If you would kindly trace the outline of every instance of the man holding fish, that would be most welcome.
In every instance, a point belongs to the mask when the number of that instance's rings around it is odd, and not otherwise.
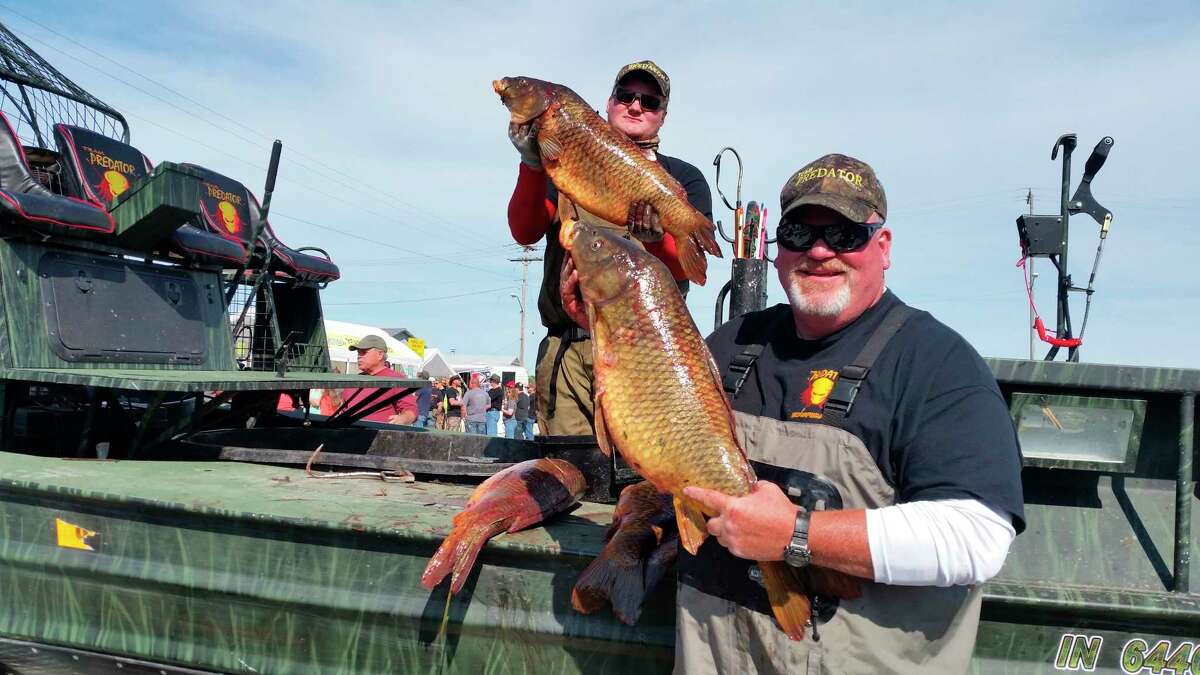
[[[776,269],[790,303],[733,319],[708,338],[736,417],[737,436],[759,478],[748,495],[734,497],[708,488],[686,487],[684,495],[702,504],[711,538],[694,556],[681,553],[676,665],[678,672],[965,672],[974,647],[981,600],[980,584],[999,572],[1014,536],[1024,528],[1019,447],[1007,407],[988,367],[963,338],[925,312],[908,307],[884,285],[892,243],[883,188],[868,164],[833,153],[802,167],[782,188]],[[862,580],[860,598],[814,600],[811,630],[821,641],[788,642],[776,627],[750,561],[782,561],[797,570],[834,570]]]
[[[652,61],[640,61],[621,67],[606,105],[607,125],[599,130],[587,119],[573,128],[628,137],[649,165],[630,172],[613,165],[587,165],[584,172],[571,172],[573,152],[588,152],[583,134],[574,135],[542,105],[519,117],[515,109],[508,135],[521,156],[517,184],[507,210],[513,239],[526,246],[546,238],[544,277],[537,305],[548,334],[539,346],[536,374],[541,433],[549,435],[591,435],[593,431],[593,368],[589,335],[564,313],[559,288],[566,256],[558,240],[560,190],[555,186],[592,184],[597,180],[666,184],[653,173],[654,167],[682,187],[682,194],[621,204],[618,212],[592,211],[604,221],[623,224],[622,230],[637,238],[645,248],[665,263],[685,294],[690,279],[703,283],[703,250],[719,255],[711,234],[699,233],[694,244],[689,237],[682,241],[660,219],[674,200],[690,206],[690,213],[679,215],[675,220],[695,219],[689,230],[711,228],[711,195],[703,174],[692,164],[658,153],[659,133],[667,117],[671,83],[665,72]],[[555,108],[561,116],[590,113],[592,109],[572,111],[569,105]],[[586,196],[570,194],[579,207],[589,202]],[[520,87],[515,81],[509,90],[514,96]]]
[[[594,374],[594,430],[604,452],[616,450],[660,493],[669,494],[679,533],[680,558],[676,658],[677,672],[964,672],[973,649],[980,608],[980,584],[999,572],[1014,536],[1024,528],[1018,440],[1002,396],[987,366],[965,340],[928,314],[910,308],[884,286],[892,240],[883,188],[869,165],[844,155],[827,155],[800,169],[782,188],[776,268],[790,303],[734,319],[703,341],[667,265],[611,226],[648,203],[676,244],[679,266],[689,280],[704,281],[704,251],[719,255],[708,219],[686,203],[683,187],[610,130],[569,88],[525,76],[492,83],[518,126],[537,120],[537,155],[560,193],[558,240],[577,270],[565,274],[559,298],[582,296],[582,303],[560,301],[555,309],[588,331]],[[572,601],[580,611],[592,611],[607,593],[622,620],[634,620],[638,588],[582,578]],[[652,549],[664,531],[638,526],[617,553]]]

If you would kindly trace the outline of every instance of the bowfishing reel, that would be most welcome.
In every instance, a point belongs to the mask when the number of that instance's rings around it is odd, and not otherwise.
[[[1095,279],[1103,248],[1113,217],[1111,211],[1100,205],[1092,195],[1091,182],[1104,164],[1114,143],[1113,137],[1105,136],[1098,143],[1087,160],[1081,182],[1070,198],[1071,156],[1077,144],[1076,134],[1066,134],[1059,137],[1052,149],[1051,159],[1056,161],[1060,147],[1063,155],[1060,212],[1056,215],[1021,215],[1016,221],[1023,255],[1018,265],[1024,269],[1027,293],[1034,320],[1033,328],[1041,340],[1052,346],[1044,359],[1053,361],[1062,347],[1068,350],[1068,361],[1077,362],[1090,311]],[[1087,288],[1074,287],[1067,267],[1070,217],[1081,213],[1091,216],[1100,226],[1099,241]],[[1056,329],[1047,330],[1035,307],[1027,260],[1036,257],[1048,258],[1058,271]],[[1069,300],[1070,292],[1083,292],[1086,296],[1084,317],[1077,336],[1072,334]]]

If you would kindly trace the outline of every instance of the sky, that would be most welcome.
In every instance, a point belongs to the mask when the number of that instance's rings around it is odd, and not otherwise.
[[[887,192],[894,249],[886,283],[907,303],[929,311],[967,338],[983,356],[1028,358],[1029,318],[1015,223],[1032,188],[1035,213],[1057,214],[1061,166],[1049,158],[1058,135],[1076,132],[1075,183],[1090,149],[1106,134],[1116,139],[1108,161],[1093,183],[1094,196],[1115,215],[1099,268],[1082,361],[1195,368],[1200,320],[1198,181],[1200,102],[1200,3],[1182,2],[838,3],[555,3],[45,2],[0,1],[0,20],[77,84],[127,116],[133,144],[153,159],[199,163],[242,181],[261,197],[272,139],[284,141],[283,157],[270,220],[285,243],[329,250],[343,276],[322,293],[326,318],[407,329],[433,346],[463,354],[518,355],[520,336],[521,249],[511,240],[505,216],[519,161],[505,134],[508,118],[490,84],[498,76],[527,75],[568,85],[601,111],[619,66],[653,58],[672,78],[672,95],[661,150],[698,166],[714,188],[714,217],[729,227],[733,216],[716,195],[712,159],[723,146],[734,146],[745,161],[742,200],[764,202],[774,225],[780,187],[796,169],[828,152],[846,153],[872,164]],[[1100,227],[1081,215],[1071,220],[1070,270],[1077,284],[1087,284]],[[730,274],[727,259],[710,259],[709,284],[690,293],[688,303],[702,333],[712,331],[715,296]],[[543,332],[535,307],[542,266],[529,265],[525,359],[530,368]],[[1036,301],[1048,325],[1054,325],[1054,286],[1049,262],[1037,261]],[[772,268],[768,280],[770,304],[786,301]],[[723,166],[721,188],[734,199],[734,171]],[[1072,312],[1077,331],[1085,305],[1076,295]]]

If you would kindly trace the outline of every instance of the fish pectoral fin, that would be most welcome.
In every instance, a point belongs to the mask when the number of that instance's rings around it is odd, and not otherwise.
[[[563,149],[560,143],[554,137],[543,134],[539,134],[538,142],[543,161],[556,162],[560,159]]]
[[[708,535],[705,518],[699,508],[674,495],[673,500],[681,543],[690,554],[694,556]]]
[[[604,410],[603,402],[605,397],[602,393],[597,393],[594,399],[594,426],[597,443],[599,447],[606,457],[613,457],[613,452],[607,428],[606,417]]]

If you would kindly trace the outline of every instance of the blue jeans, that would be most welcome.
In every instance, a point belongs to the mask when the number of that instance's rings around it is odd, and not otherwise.
[[[501,412],[498,410],[489,410],[485,412],[486,426],[486,435],[495,436],[498,432],[498,428]]]
[[[428,414],[423,415],[419,415],[414,425],[421,428],[432,428],[434,425],[434,421],[432,415]]]
[[[511,418],[509,418],[504,420],[505,432],[505,437],[509,439],[517,438],[516,434],[520,423]]]
[[[515,426],[515,438],[532,441],[533,439],[533,420],[526,420],[524,421],[518,421],[514,422]]]
[[[485,422],[475,422],[468,420],[465,422],[466,428],[466,433],[470,434],[487,435]]]

